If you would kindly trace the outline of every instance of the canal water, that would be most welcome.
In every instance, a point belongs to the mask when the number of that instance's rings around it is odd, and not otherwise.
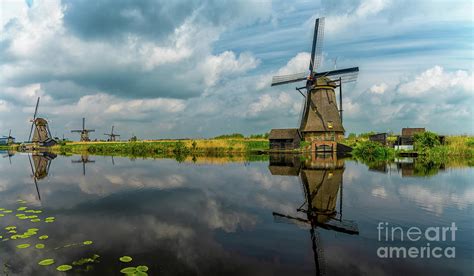
[[[9,154],[4,151],[0,166],[0,275],[54,275],[64,273],[75,275],[120,275],[125,268],[140,275],[250,275],[473,275],[473,240],[474,168],[462,161],[449,164],[424,163],[411,159],[401,159],[394,163],[378,163],[367,165],[351,160],[344,160],[329,156],[304,157],[287,155],[254,158],[232,157],[200,157],[176,159],[134,159],[106,156],[57,156],[49,154]],[[59,273],[58,267],[67,270]]]

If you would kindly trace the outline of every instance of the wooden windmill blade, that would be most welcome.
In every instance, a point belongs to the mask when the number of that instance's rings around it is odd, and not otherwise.
[[[314,74],[312,73],[319,67],[322,57],[322,49],[324,37],[324,21],[325,23],[324,17],[322,18],[318,18],[315,20],[315,24],[313,38],[313,42],[312,46],[311,57],[309,67],[310,74]]]
[[[306,80],[308,78],[308,74],[306,72],[302,72],[302,73],[291,74],[287,75],[276,76],[272,77],[272,81],[271,86],[275,86],[280,85]]]
[[[315,230],[315,226],[308,220],[300,218],[273,212],[273,217],[276,222],[283,222],[305,227],[310,229],[311,238],[314,260],[316,268],[316,275],[324,275],[325,269],[325,261],[323,249],[321,245],[320,240],[319,233]]]
[[[359,69],[358,67],[353,67],[349,68],[341,69],[329,71],[316,73],[314,76],[315,78],[324,77],[338,78],[341,77],[357,76]]]
[[[33,132],[33,130],[35,123],[36,118],[39,104],[40,98],[41,97],[38,97],[35,109],[34,116],[33,115],[32,123],[29,135],[28,141],[31,141],[31,136]]]
[[[29,161],[32,174],[32,175],[37,192],[39,201],[41,201],[41,197],[38,185],[36,176],[35,171],[33,167],[33,165],[30,155],[28,154]]]

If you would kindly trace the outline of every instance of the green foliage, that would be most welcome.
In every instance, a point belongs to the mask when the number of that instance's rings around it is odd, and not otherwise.
[[[351,139],[356,139],[357,136],[356,133],[349,133],[348,137],[346,138]]]
[[[368,138],[371,134],[372,135],[376,134],[376,132],[371,131],[369,132],[359,134],[358,138],[359,137],[364,138]]]
[[[213,138],[215,139],[243,139],[244,137],[244,135],[239,133],[233,133],[231,134],[220,135],[215,137]]]
[[[466,146],[470,147],[474,147],[474,137],[470,137],[466,139],[468,140],[465,142]]]
[[[427,132],[420,133],[416,133],[414,136],[414,145],[415,149],[419,151],[422,150],[430,149],[440,145],[439,139],[437,134],[433,132],[425,131]]]
[[[269,133],[265,133],[261,134],[253,134],[249,136],[249,138],[254,139],[268,139],[269,135]]]
[[[378,143],[370,141],[364,141],[356,144],[356,145],[353,149],[352,154],[355,158],[363,161],[386,160],[391,158],[395,155],[393,149],[385,147]]]

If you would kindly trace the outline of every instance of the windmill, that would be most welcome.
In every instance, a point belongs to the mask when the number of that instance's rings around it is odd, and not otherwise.
[[[48,152],[43,153],[34,153],[30,156],[28,153],[29,162],[34,182],[37,192],[38,196],[38,200],[41,201],[41,197],[38,185],[38,181],[43,179],[47,177],[49,172],[50,167],[52,160],[58,156],[56,154]]]
[[[110,134],[104,133],[104,135],[109,136],[109,139],[106,141],[116,141],[116,137],[120,137],[120,135],[114,133],[114,126],[112,126],[111,132]]]
[[[95,132],[95,130],[91,129],[86,129],[85,126],[85,118],[82,118],[82,129],[80,130],[73,130],[70,132],[75,133],[80,133],[80,141],[83,142],[88,142],[90,141],[89,134],[91,132]]]
[[[7,144],[10,145],[14,143],[15,142],[15,138],[12,136],[11,135],[11,128],[9,131],[9,134],[7,138],[6,136],[7,140]]]
[[[342,220],[343,182],[344,160],[338,160],[331,154],[326,154],[323,156],[320,155],[302,164],[293,160],[271,158],[269,167],[270,171],[273,175],[299,175],[299,179],[303,188],[305,201],[296,211],[304,214],[304,217],[294,216],[273,212],[275,221],[286,222],[299,225],[310,228],[310,235],[317,275],[324,275],[324,254],[323,249],[320,244],[319,234],[316,228],[322,228],[327,230],[339,232],[352,235],[358,235],[359,231],[355,222],[348,220]],[[339,194],[339,211],[336,210],[338,194]]]
[[[316,72],[321,60],[322,47],[324,31],[324,18],[317,18],[315,22],[313,41],[310,61],[309,64],[309,73],[302,73],[273,77],[271,86],[274,86],[303,81],[306,81],[305,86],[295,88],[305,99],[299,129],[303,136],[304,140],[311,143],[312,151],[336,151],[338,141],[344,138],[344,129],[342,123],[342,83],[344,83],[356,81],[359,68],[355,67],[322,72]],[[335,90],[339,86],[339,107],[338,109]]]
[[[57,142],[52,138],[48,123],[44,118],[37,118],[39,104],[40,100],[40,97],[38,97],[33,118],[31,121],[32,122],[29,136],[28,141],[35,143],[41,146],[45,146],[47,147],[55,145]],[[33,133],[33,138],[32,136]]]
[[[83,167],[83,174],[85,177],[86,173],[86,163],[95,163],[95,160],[90,160],[88,155],[87,154],[83,154],[82,156],[81,154],[81,159],[79,160],[71,160],[72,163],[82,163]]]

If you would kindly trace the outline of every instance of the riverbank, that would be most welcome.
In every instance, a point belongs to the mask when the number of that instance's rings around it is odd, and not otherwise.
[[[78,154],[85,153],[101,155],[115,155],[149,157],[162,154],[201,155],[236,154],[249,153],[257,153],[267,151],[269,146],[268,140],[264,139],[203,139],[199,140],[158,140],[127,142],[73,142],[57,145],[51,148],[52,151],[61,154]]]
[[[446,136],[444,144],[426,142],[422,138],[415,142],[414,150],[410,151],[396,151],[393,147],[384,146],[378,143],[362,139],[358,141],[350,141],[346,144],[353,146],[352,156],[356,159],[363,161],[392,160],[403,155],[408,155],[412,154],[424,159],[438,162],[442,162],[449,159],[455,159],[462,158],[467,160],[471,160],[471,163],[474,163],[474,137],[468,136]]]

